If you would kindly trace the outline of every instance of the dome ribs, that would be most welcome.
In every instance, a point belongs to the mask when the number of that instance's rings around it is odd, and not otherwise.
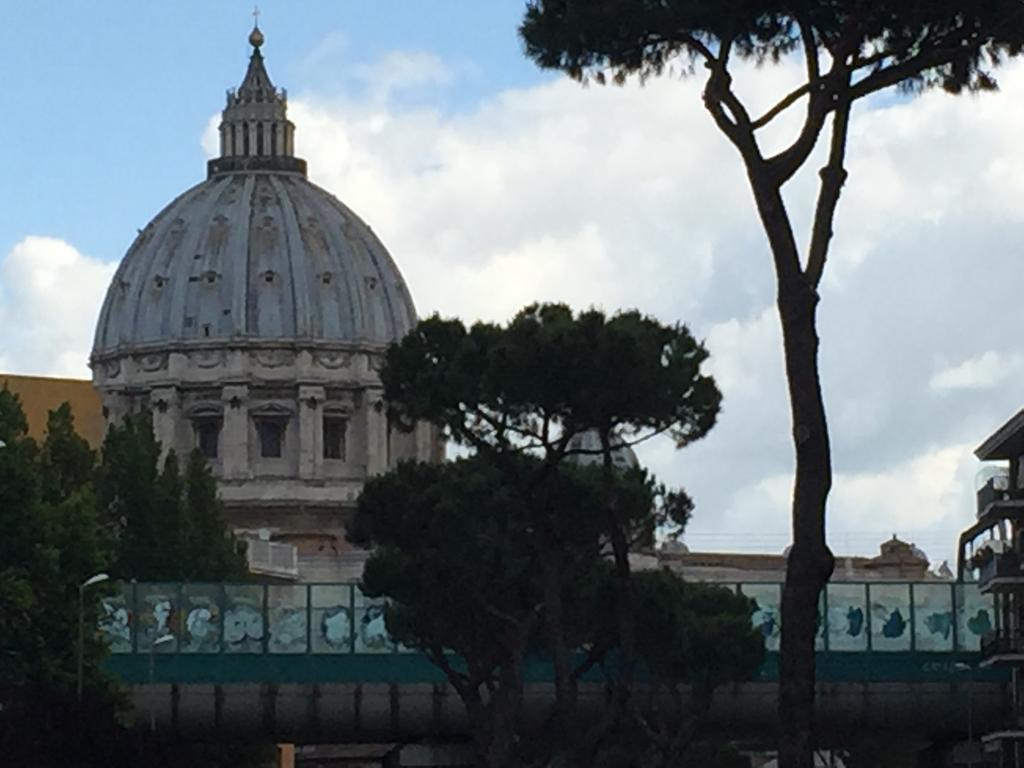
[[[237,270],[234,280],[232,309],[235,323],[241,336],[247,338],[255,336],[257,331],[250,322],[248,300],[248,287],[252,282],[252,266],[250,233],[252,228],[253,210],[252,199],[256,180],[254,175],[241,176],[242,182],[237,203],[237,215],[233,217],[232,234],[234,241],[228,246],[236,252],[232,262]]]
[[[345,234],[345,212],[333,206],[330,198],[325,194],[305,196],[305,201],[311,210],[318,227],[325,249],[323,253],[324,271],[333,272],[329,285],[321,285],[320,296],[332,296],[337,323],[325,315],[321,320],[325,334],[333,327],[336,333],[357,342],[363,335],[365,311],[361,297],[362,293],[358,284],[358,265],[354,262],[350,239]],[[320,312],[324,313],[331,305],[321,305]]]
[[[288,262],[292,257],[285,246],[281,223],[280,205],[273,187],[262,174],[256,182],[252,204],[252,219],[249,238],[250,268],[247,298],[247,315],[251,332],[261,340],[294,338],[294,304],[283,280],[276,277],[290,275]]]
[[[202,265],[196,263],[195,255],[204,249],[207,234],[215,212],[217,204],[226,182],[221,179],[192,203],[193,210],[186,211],[188,217],[173,250],[169,255],[168,272],[170,279],[171,296],[166,308],[166,327],[173,328],[184,338],[203,336],[202,328],[209,323],[201,305],[202,295],[200,286],[189,281],[192,275],[199,272]],[[192,326],[185,327],[186,318],[192,318]]]
[[[312,338],[312,309],[310,304],[311,288],[309,284],[313,271],[300,234],[295,203],[295,194],[289,194],[288,189],[294,189],[294,185],[289,178],[268,175],[268,179],[276,195],[279,209],[282,217],[282,228],[288,273],[288,285],[291,295],[293,335],[298,338]]]

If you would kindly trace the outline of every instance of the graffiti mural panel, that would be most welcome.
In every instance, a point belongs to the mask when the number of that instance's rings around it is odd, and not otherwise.
[[[871,632],[871,649],[877,651],[909,651],[911,647],[910,604],[910,584],[868,584]]]
[[[957,651],[979,651],[981,639],[995,628],[995,617],[992,597],[981,594],[975,584],[957,584],[955,587],[957,598]]]
[[[118,591],[114,594],[101,598],[98,631],[113,654],[132,653],[132,639],[133,617],[132,612],[131,585],[119,585]]]
[[[387,632],[385,615],[386,601],[365,596],[357,587],[354,592],[356,629],[355,647],[356,653],[386,653],[394,650],[394,646]]]
[[[176,584],[139,584],[137,588],[138,633],[137,644],[138,652],[149,652],[152,647],[154,653],[169,653],[177,650],[179,631],[179,590]]]
[[[353,629],[351,605],[352,597],[352,587],[348,585],[313,585],[311,589],[312,621],[311,633],[312,637],[312,652],[317,653],[351,653]]]
[[[868,646],[867,597],[864,584],[840,583],[830,583],[827,587],[828,614],[827,619],[828,646],[831,651],[865,651]]]
[[[752,616],[752,623],[761,633],[764,639],[766,651],[778,651],[781,634],[781,584],[740,584],[741,593],[755,600],[757,607]]]
[[[913,584],[915,644],[916,650],[927,651],[952,651],[954,639],[954,624],[952,584],[919,584]]]
[[[182,616],[181,653],[215,653],[220,651],[221,631],[221,606],[222,590],[219,584],[186,584],[182,587],[181,610]]]
[[[269,637],[268,650],[272,653],[305,653],[307,649],[307,588],[303,585],[268,585],[268,605]]]
[[[263,610],[264,588],[259,585],[224,585],[223,648],[224,653],[262,653],[265,630]]]

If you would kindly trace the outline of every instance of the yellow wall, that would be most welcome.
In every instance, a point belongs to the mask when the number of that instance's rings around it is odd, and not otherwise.
[[[0,373],[0,388],[6,387],[19,397],[29,423],[29,434],[39,441],[44,437],[48,412],[58,407],[64,402],[70,402],[77,432],[95,448],[99,447],[105,435],[105,426],[100,397],[89,380],[69,379],[11,375]]]

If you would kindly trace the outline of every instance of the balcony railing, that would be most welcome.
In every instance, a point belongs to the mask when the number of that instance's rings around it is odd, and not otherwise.
[[[1024,582],[1024,562],[1018,552],[1006,552],[1002,553],[994,553],[980,564],[978,582],[981,589],[985,589],[991,586],[994,580],[1003,580]]]
[[[1017,502],[1024,501],[1024,492],[1019,489],[1009,489],[1008,478],[1004,476],[997,476],[988,480],[977,492],[977,516],[980,518],[984,516],[992,505],[1007,502]]]
[[[246,554],[250,571],[259,574],[293,579],[298,577],[299,573],[298,566],[297,549],[294,545],[255,539],[246,539],[247,547]]]

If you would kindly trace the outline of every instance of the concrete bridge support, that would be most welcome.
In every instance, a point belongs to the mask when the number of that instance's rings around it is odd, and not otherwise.
[[[441,683],[378,683],[216,684],[212,683],[133,685],[132,692],[140,725],[148,725],[151,717],[157,728],[193,738],[261,735],[290,743],[405,743],[434,740],[464,741],[469,731],[462,702],[450,687]],[[818,698],[818,732],[822,747],[842,747],[853,738],[870,743],[953,741],[966,736],[968,719],[967,695],[961,683],[848,682],[820,684]],[[728,738],[773,743],[776,729],[776,682],[752,682],[725,686],[717,692],[711,715],[711,726]],[[970,710],[976,734],[984,723],[994,722],[1004,710],[1005,691],[1002,683],[975,683]],[[553,700],[553,686],[547,682],[527,685],[525,706],[527,727],[541,725]],[[604,705],[604,686],[594,683],[581,686],[582,704],[596,711]]]

